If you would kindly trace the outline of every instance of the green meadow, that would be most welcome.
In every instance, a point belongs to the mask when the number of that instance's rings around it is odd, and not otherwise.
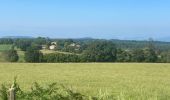
[[[11,45],[0,45],[0,52],[7,50],[8,50],[13,46]]]
[[[12,45],[2,45],[1,43],[0,48],[0,62],[5,62],[5,59],[3,57],[2,52],[7,50],[11,49]]]
[[[100,95],[104,95],[113,96],[113,97],[121,100],[121,98],[128,100],[168,100],[170,97],[170,64],[166,64],[136,63],[55,63],[57,64],[51,63],[47,64],[41,63],[37,64],[23,63],[0,63],[0,84],[4,83],[7,84],[11,84],[15,76],[17,76],[17,80],[21,87],[28,91],[31,87],[31,86],[35,81],[43,85],[50,83],[56,82],[74,90],[82,93],[86,95],[96,96]]]

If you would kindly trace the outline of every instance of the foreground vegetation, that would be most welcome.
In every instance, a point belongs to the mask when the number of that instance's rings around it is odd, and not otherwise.
[[[91,96],[89,97],[73,91],[64,87],[65,86],[55,83],[53,83],[46,86],[42,86],[35,82],[30,90],[31,91],[24,91],[20,88],[19,83],[18,85],[15,78],[14,82],[10,88],[9,90],[8,87],[4,84],[1,86],[0,91],[0,99],[3,100],[89,100],[87,99],[92,100],[97,100],[97,98],[95,97],[91,97]]]
[[[131,63],[126,63],[122,64],[116,63],[112,64],[106,63],[97,63],[85,64],[81,63],[73,64],[75,63],[59,64],[48,64],[40,63],[42,64],[19,63],[0,63],[0,84],[8,84],[12,83],[14,76],[18,76],[18,83],[23,90],[26,91],[30,90],[31,87],[34,82],[38,82],[42,86],[55,82],[62,84],[68,88],[87,96],[98,96],[96,97],[105,96],[110,96],[115,99],[123,100],[130,100],[128,99],[135,100],[168,100],[170,97],[170,79],[169,81],[170,75],[170,64],[153,64],[147,63],[143,64]]]

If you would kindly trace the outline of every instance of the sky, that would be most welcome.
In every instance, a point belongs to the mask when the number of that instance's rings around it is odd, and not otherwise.
[[[159,38],[170,37],[170,0],[0,0],[0,37],[7,36],[31,36],[35,37],[39,36],[55,38],[80,38],[84,37],[101,38],[110,39],[114,38],[123,39],[147,39],[151,37],[154,38]]]

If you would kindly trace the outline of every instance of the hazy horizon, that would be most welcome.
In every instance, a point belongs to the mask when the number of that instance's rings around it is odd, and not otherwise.
[[[38,37],[38,36],[54,38],[78,38],[89,37],[93,38],[114,39],[128,39],[145,40],[151,37],[155,39],[164,40],[166,41],[166,38],[170,37],[170,4],[170,0],[144,0],[140,1],[132,0],[101,0],[88,0],[84,1],[74,0],[69,1],[67,0],[49,0],[51,1],[33,0],[26,1],[18,0],[16,1],[10,0],[6,1],[1,1],[0,6],[0,10],[1,14],[0,19],[0,37],[7,36],[29,36]]]

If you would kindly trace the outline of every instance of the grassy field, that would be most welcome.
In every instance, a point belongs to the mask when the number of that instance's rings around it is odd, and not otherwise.
[[[127,63],[122,64],[116,63],[111,64],[107,63],[102,63],[80,64],[69,63],[65,64],[39,64],[17,63],[0,63],[0,84],[5,83],[7,84],[12,83],[14,76],[18,76],[18,81],[23,89],[28,90],[33,82],[37,81],[41,84],[56,82],[63,84],[78,91],[87,95],[112,95],[116,98],[122,98],[126,100],[158,100],[170,100],[170,64],[141,64],[133,63],[135,64]]]
[[[3,55],[1,51],[0,54],[0,62],[5,62],[5,58],[4,60]]]
[[[3,51],[8,50],[13,46],[11,45],[0,45],[0,62],[5,62],[5,61],[2,54]]]
[[[0,52],[7,50],[8,50],[13,46],[11,45],[0,45]]]
[[[12,46],[13,45],[0,45],[0,62],[6,62],[2,54],[3,51],[10,50]],[[24,59],[24,52],[18,49],[17,48],[17,52],[19,56],[19,62],[25,62]]]
[[[64,52],[60,51],[48,50],[39,50],[44,54],[56,53],[65,54],[75,54],[77,53]],[[79,55],[81,54],[76,54]]]

